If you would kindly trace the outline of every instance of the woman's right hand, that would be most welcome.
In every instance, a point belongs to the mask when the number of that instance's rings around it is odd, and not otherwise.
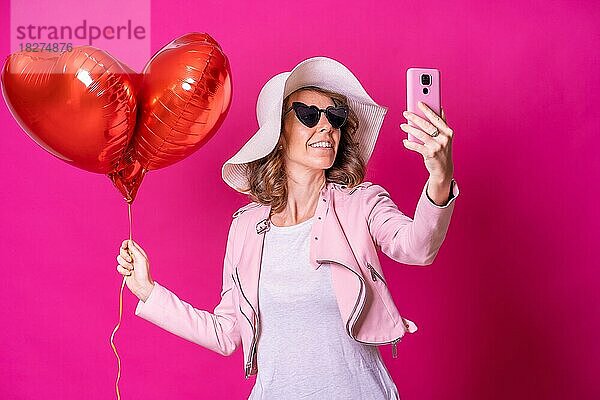
[[[145,252],[140,245],[128,239],[123,241],[119,250],[117,270],[121,275],[125,276],[125,282],[130,291],[140,299],[145,302],[154,286],[154,282],[150,273],[150,267],[148,258]]]

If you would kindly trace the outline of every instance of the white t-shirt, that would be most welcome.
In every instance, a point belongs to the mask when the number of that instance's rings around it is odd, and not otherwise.
[[[279,227],[271,224],[265,238],[259,284],[260,331],[257,346],[257,360],[258,372],[249,400],[340,399],[347,400],[396,400],[400,398],[396,387],[380,356],[377,346],[365,345],[350,338],[346,332],[333,290],[329,265],[323,264],[316,271],[309,265],[309,236],[314,217],[299,224],[287,227]]]

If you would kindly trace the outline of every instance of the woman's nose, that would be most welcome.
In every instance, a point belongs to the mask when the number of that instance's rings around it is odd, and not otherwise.
[[[320,118],[317,125],[318,129],[319,132],[326,131],[328,131],[332,129],[332,127],[330,123],[325,114],[326,113],[320,113]]]

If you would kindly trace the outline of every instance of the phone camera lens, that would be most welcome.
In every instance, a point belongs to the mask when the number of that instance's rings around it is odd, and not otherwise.
[[[431,75],[427,74],[422,74],[421,77],[421,84],[425,86],[427,86],[431,85]]]
[[[429,93],[429,89],[425,87],[424,89],[423,87],[423,94],[427,94],[426,95]]]

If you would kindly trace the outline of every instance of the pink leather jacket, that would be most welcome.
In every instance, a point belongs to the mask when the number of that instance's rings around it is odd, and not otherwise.
[[[406,332],[413,333],[418,329],[414,322],[401,316],[394,303],[378,258],[377,248],[397,262],[413,265],[428,265],[432,263],[445,237],[459,190],[454,179],[451,191],[453,196],[445,206],[437,206],[426,194],[427,182],[417,204],[414,220],[401,212],[383,187],[368,181],[349,189],[342,185],[328,182],[321,192],[311,231],[310,264],[315,269],[324,264],[330,265],[333,286],[346,332],[353,339],[369,345],[392,344],[393,358],[397,357],[396,345]],[[212,312],[197,309],[157,282],[146,301],[138,301],[135,314],[178,336],[224,355],[229,355],[243,345],[245,378],[257,374],[256,352],[260,329],[260,315],[258,305],[258,284],[265,230],[269,229],[270,206],[252,202],[236,211],[229,229],[222,279],[221,300]]]

